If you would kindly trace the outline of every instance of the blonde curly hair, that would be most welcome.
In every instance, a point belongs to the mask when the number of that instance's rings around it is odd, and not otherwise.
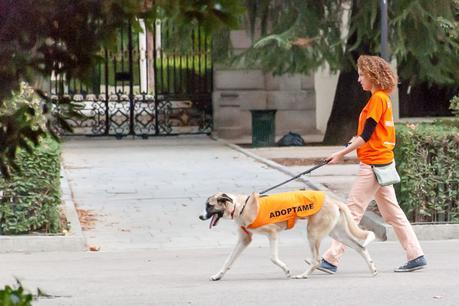
[[[391,92],[397,86],[398,78],[396,74],[392,69],[389,63],[382,58],[377,56],[361,55],[357,61],[357,67],[363,74],[369,78],[373,85],[377,88],[387,92]]]

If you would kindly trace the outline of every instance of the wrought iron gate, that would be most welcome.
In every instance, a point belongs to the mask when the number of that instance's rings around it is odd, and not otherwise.
[[[198,133],[210,133],[212,128],[212,72],[211,41],[199,28],[192,32],[192,46],[185,52],[164,47],[170,35],[171,28],[157,21],[152,32],[144,30],[144,35],[133,32],[130,23],[120,30],[115,51],[102,50],[103,61],[93,69],[89,86],[78,81],[66,79],[63,75],[52,75],[50,83],[50,91],[53,96],[65,95],[80,105],[83,119],[70,118],[66,119],[74,131],[71,135],[114,135],[118,137],[129,135],[147,136]]]

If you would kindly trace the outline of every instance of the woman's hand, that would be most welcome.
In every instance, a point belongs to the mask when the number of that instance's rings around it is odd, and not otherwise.
[[[344,154],[343,154],[340,152],[336,152],[334,153],[325,159],[328,163],[329,164],[336,164],[342,162],[344,159]]]
[[[344,158],[345,155],[353,151],[358,148],[365,143],[364,139],[362,137],[358,136],[353,136],[348,145],[343,149],[339,151],[334,153],[325,159],[325,162],[326,160],[328,164],[336,164],[338,163],[343,162]]]

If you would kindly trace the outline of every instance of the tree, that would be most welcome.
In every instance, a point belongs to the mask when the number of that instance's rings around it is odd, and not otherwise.
[[[186,34],[192,30],[192,25],[198,25],[208,32],[215,31],[222,27],[234,27],[243,8],[239,3],[229,0],[104,0],[0,0],[0,110],[13,93],[19,91],[20,84],[24,81],[32,85],[36,92],[46,103],[44,109],[49,111],[58,107],[67,109],[67,115],[76,115],[74,105],[67,99],[62,97],[57,101],[51,101],[39,87],[40,78],[47,78],[53,73],[64,75],[69,79],[85,80],[91,75],[87,72],[100,60],[99,52],[102,47],[110,48],[115,44],[117,30],[129,21],[137,31],[141,31],[138,21],[139,18],[152,21],[156,18],[168,19],[175,24],[177,33]],[[14,161],[18,147],[31,150],[47,132],[58,138],[52,127],[53,116],[48,116],[46,127],[31,127],[28,118],[36,115],[36,110],[25,104],[14,112],[0,113],[0,172],[7,177],[11,168],[17,168]],[[65,117],[57,116],[58,123],[69,129],[65,122]]]
[[[234,62],[261,67],[276,74],[287,73],[310,73],[325,63],[334,71],[340,71],[337,90],[325,138],[326,143],[341,144],[355,132],[356,115],[366,100],[356,81],[355,64],[357,56],[363,53],[376,54],[379,50],[378,1],[351,0],[239,0],[78,0],[0,0],[0,108],[19,87],[20,81],[26,81],[34,86],[36,93],[47,101],[45,109],[51,110],[56,107],[39,88],[38,80],[42,77],[47,77],[53,72],[63,74],[67,77],[85,80],[89,70],[100,58],[98,54],[102,46],[110,48],[115,42],[117,30],[129,20],[138,32],[141,28],[137,21],[139,17],[148,20],[160,18],[169,20],[176,25],[173,45],[184,45],[182,38],[190,37],[191,25],[200,25],[208,33],[235,27],[246,6],[249,16],[248,21],[254,35],[256,26],[261,29],[261,37],[255,45],[242,55],[236,57]],[[393,55],[397,60],[400,79],[413,85],[423,82],[442,84],[459,83],[459,32],[456,21],[459,14],[459,4],[457,0],[401,0],[389,1],[390,39]],[[0,114],[0,172],[8,176],[10,166],[14,168],[14,157],[18,147],[29,149],[45,134],[53,131],[50,116],[45,129],[33,129],[25,120],[36,112],[25,105],[13,113]],[[73,113],[71,102],[62,97],[57,103]],[[342,27],[343,14],[351,10],[349,25]],[[65,126],[65,118],[57,117],[58,121]],[[342,32],[349,27],[348,35]]]
[[[276,74],[285,73],[310,73],[325,63],[329,65],[332,71],[339,71],[338,83],[331,114],[328,123],[324,141],[328,144],[343,144],[356,132],[357,116],[367,98],[358,85],[355,69],[356,60],[360,54],[378,54],[380,50],[379,1],[367,1],[363,0],[341,1],[288,0],[284,1],[270,0],[247,0],[252,28],[257,25],[262,28],[262,36],[253,47],[238,57],[236,63],[261,67]],[[459,83],[459,34],[457,21],[459,4],[457,0],[402,0],[389,2],[389,40],[392,50],[392,55],[397,61],[400,80],[413,86],[421,83],[446,85]],[[349,24],[341,27],[342,15],[350,10]]]
[[[454,11],[458,9],[458,3],[450,0],[432,1],[420,1],[407,0],[403,1],[390,1],[389,12],[390,41],[392,48],[392,55],[397,61],[397,70],[401,84],[408,84],[414,86],[424,83],[442,85],[450,85],[459,82],[459,39]],[[352,4],[352,14],[350,20],[350,42],[354,34],[359,43],[354,50],[349,42],[346,49],[351,51],[354,60],[356,59],[355,54],[363,54],[368,53],[375,54],[379,53],[379,42],[374,40],[380,38],[378,15],[372,20],[362,23],[362,15],[377,11],[376,1],[358,1],[354,0]],[[340,114],[350,101],[345,95],[346,89],[338,84],[332,111],[327,126],[324,142],[332,144],[342,143],[355,134],[357,118],[363,104],[367,99],[356,99],[353,105],[362,105],[354,109],[353,113],[343,118]],[[357,82],[357,75],[354,73],[352,84],[349,84],[349,91],[356,91],[359,86]],[[373,29],[373,40],[369,35],[365,28]],[[339,77],[341,78],[345,72],[341,72]]]

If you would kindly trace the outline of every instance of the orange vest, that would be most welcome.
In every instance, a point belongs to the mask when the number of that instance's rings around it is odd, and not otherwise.
[[[287,228],[290,229],[294,226],[297,217],[304,218],[312,215],[318,212],[321,208],[325,197],[325,193],[321,191],[293,191],[295,192],[290,192],[275,194],[264,197],[260,197],[258,203],[258,211],[257,216],[253,223],[248,226],[248,228],[256,228],[268,224],[287,221]]]
[[[377,124],[373,133],[369,140],[357,149],[357,154],[360,161],[366,164],[386,164],[392,162],[394,159],[394,155],[393,151],[395,144],[395,130],[392,112],[392,105],[388,94],[383,91],[375,91],[368,102],[360,114],[357,135],[361,135],[363,131],[365,123],[368,118],[371,118],[375,120]]]

